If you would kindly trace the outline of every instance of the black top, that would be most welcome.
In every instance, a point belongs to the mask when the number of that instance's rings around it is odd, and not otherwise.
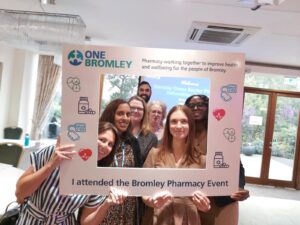
[[[158,143],[158,139],[157,139],[156,135],[151,132],[150,132],[145,135],[144,135],[140,133],[137,138],[140,147],[142,163],[145,161],[149,152],[153,147],[157,147]]]
[[[216,205],[221,207],[229,204],[233,202],[235,202],[236,201],[229,196],[217,196],[213,198],[215,199],[214,200]],[[244,188],[245,184],[245,171],[243,165],[240,160],[240,165],[239,182],[239,186],[240,188]]]

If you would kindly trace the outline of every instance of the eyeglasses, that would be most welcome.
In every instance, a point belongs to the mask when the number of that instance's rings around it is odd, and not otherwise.
[[[157,110],[152,110],[150,111],[152,114],[156,114],[161,115],[163,113],[161,111]]]
[[[207,107],[207,104],[203,103],[199,103],[201,102],[197,103],[189,103],[187,106],[192,109],[196,108],[194,107],[198,108],[202,108]]]
[[[143,108],[139,107],[130,107],[130,108],[132,112],[137,111],[141,112],[141,111],[145,110]]]

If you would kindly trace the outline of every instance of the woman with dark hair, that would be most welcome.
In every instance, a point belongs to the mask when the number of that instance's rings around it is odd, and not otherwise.
[[[131,110],[128,102],[122,99],[115,99],[108,104],[102,113],[99,121],[104,121],[111,122],[117,129],[120,135],[120,140],[115,153],[114,159],[111,165],[117,167],[141,167],[141,163],[140,150],[138,142],[136,138],[130,133],[131,124],[130,120]],[[138,205],[138,201],[136,197],[127,197],[123,204],[114,206],[110,208],[106,216],[101,224],[113,225],[115,224],[119,225],[128,224],[138,224],[139,218]]]
[[[157,148],[150,151],[143,167],[152,168],[203,168],[204,166],[205,159],[194,147],[194,142],[195,128],[193,115],[189,108],[181,105],[177,105],[172,108],[168,114],[164,130],[164,133],[161,145]],[[179,225],[185,224],[194,225],[200,225],[200,211],[207,212],[210,208],[210,203],[208,198],[200,191],[195,192],[192,197],[173,197],[171,193],[164,191],[152,196],[147,196],[143,197],[144,203],[153,209],[151,210],[147,210],[143,219],[143,224],[168,225],[166,224]]]
[[[209,100],[207,96],[203,95],[193,95],[186,99],[185,104],[187,106],[192,110],[194,116],[196,129],[195,130],[195,148],[200,152],[205,155],[206,155],[207,151],[207,136],[208,116],[208,106]]]
[[[19,179],[16,186],[16,193],[17,201],[24,205],[19,218],[16,224],[20,225],[27,224],[46,225],[50,224],[73,225],[78,224],[75,218],[75,212],[81,207],[81,225],[88,224],[88,225],[99,224],[103,219],[108,209],[113,205],[123,203],[127,194],[114,188],[110,189],[109,196],[83,195],[59,195],[59,178],[60,165],[66,160],[70,160],[77,155],[77,151],[72,151],[76,145],[60,145],[60,139],[58,138],[56,146],[50,146],[35,152],[31,153],[31,160],[32,164]],[[99,162],[106,156],[113,154],[113,150],[116,146],[117,135],[112,125],[108,123],[99,123],[99,137],[102,137],[98,141],[98,152],[105,152],[105,155],[99,154],[98,157]]]
[[[136,96],[132,96],[128,101],[129,104],[131,109],[131,132],[137,139],[138,140],[141,152],[142,162],[144,162],[150,149],[157,146],[158,142],[157,136],[153,134],[150,129],[148,121],[147,108],[147,106],[145,102],[142,97]]]
[[[106,167],[110,166],[113,162],[116,148],[112,148],[113,146],[117,146],[119,142],[119,136],[118,131],[112,123],[108,122],[101,122],[100,120],[98,128],[98,155],[97,166],[100,167]],[[106,136],[105,137],[105,132],[110,132],[115,138],[115,139],[114,143],[108,140]],[[109,148],[113,149],[109,151]]]
[[[224,224],[237,225],[238,213],[238,201],[246,200],[249,196],[249,191],[244,188],[245,184],[245,180],[244,167],[240,161],[240,172],[239,183],[240,189],[236,192],[229,196],[224,196],[210,197],[211,205],[211,210],[206,213],[201,213],[201,225],[219,225]],[[195,135],[195,149],[203,154],[207,155],[207,138],[208,118],[208,114],[209,98],[204,95],[193,95],[186,99],[185,104],[187,106],[192,110],[194,116],[196,128]]]

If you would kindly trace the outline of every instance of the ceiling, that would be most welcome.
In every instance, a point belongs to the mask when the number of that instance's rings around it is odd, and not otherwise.
[[[245,53],[246,61],[300,67],[300,0],[286,0],[278,6],[263,6],[256,10],[253,10],[248,6],[243,5],[236,0],[114,0],[56,0],[56,5],[40,5],[39,0],[0,0],[0,9],[8,9],[32,11],[49,12],[80,15],[87,27],[85,35],[91,38],[86,44],[128,46],[139,47],[171,48],[180,49],[208,50],[238,52]],[[261,29],[250,38],[239,46],[227,46],[186,42],[185,39],[193,21],[218,23],[234,25],[259,27]]]

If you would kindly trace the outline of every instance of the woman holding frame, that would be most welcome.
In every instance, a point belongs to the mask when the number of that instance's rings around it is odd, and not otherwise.
[[[106,121],[114,124],[118,131],[120,135],[120,140],[118,145],[116,149],[116,153],[112,162],[111,166],[118,167],[141,167],[141,163],[140,148],[137,140],[131,133],[131,111],[130,106],[128,102],[122,99],[115,99],[108,104],[102,113],[99,121]],[[104,225],[117,225],[138,224],[139,219],[140,215],[138,199],[137,197],[127,197],[125,201],[121,205],[116,205],[110,208],[106,216],[101,224]]]
[[[73,150],[76,145],[60,145],[60,139],[58,138],[56,146],[50,146],[35,152],[31,153],[31,160],[32,164],[19,179],[17,183],[16,192],[17,201],[23,205],[19,218],[16,224],[21,225],[26,224],[45,225],[59,224],[64,225],[73,225],[77,224],[75,213],[78,209],[82,207],[81,225],[95,225],[100,223],[105,216],[108,209],[113,205],[123,203],[127,194],[124,192],[111,187],[109,196],[83,195],[59,195],[59,178],[60,165],[76,156],[77,152]],[[118,136],[116,128],[111,123],[99,123],[98,148],[98,160],[100,161],[104,158],[114,153],[113,149],[115,148],[118,141]]]
[[[203,168],[205,164],[205,159],[194,147],[194,130],[195,132],[194,119],[192,113],[189,108],[185,106],[177,105],[172,108],[168,114],[164,130],[164,133],[161,145],[157,148],[152,149],[149,153],[143,167],[152,168]],[[200,190],[195,192],[194,192],[192,197],[173,197],[171,193],[163,191],[153,196],[144,196],[143,200],[145,204],[152,208],[152,210],[147,210],[143,219],[143,224],[168,225],[200,225],[200,212],[202,211],[207,212],[210,208],[210,200]]]
[[[224,224],[237,225],[238,223],[238,201],[243,201],[249,197],[249,190],[244,189],[245,183],[245,179],[244,168],[241,162],[240,163],[239,190],[229,196],[222,196],[210,197],[211,205],[211,210],[206,213],[201,213],[201,219],[202,225],[220,225]],[[208,114],[209,98],[205,95],[193,95],[186,99],[185,104],[187,106],[192,110],[194,116],[196,128],[195,135],[195,148],[200,152],[205,155],[207,154],[207,140],[208,118]]]

